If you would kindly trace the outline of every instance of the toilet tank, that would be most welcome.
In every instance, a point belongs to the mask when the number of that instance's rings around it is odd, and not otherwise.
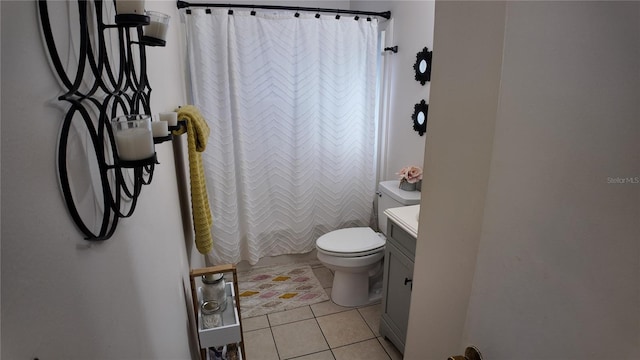
[[[421,193],[418,191],[407,191],[399,189],[399,180],[391,180],[389,181],[384,181],[379,183],[377,195],[378,195],[377,216],[378,214],[378,226],[381,232],[386,236],[387,234],[387,216],[383,213],[386,209],[404,206],[416,205],[420,203],[420,197]]]

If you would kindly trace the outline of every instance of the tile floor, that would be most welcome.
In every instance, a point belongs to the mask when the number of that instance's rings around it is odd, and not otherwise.
[[[283,360],[287,359],[308,360],[395,360],[402,359],[402,356],[392,344],[379,335],[378,329],[381,310],[381,303],[357,308],[342,307],[329,300],[324,302],[276,313],[242,319],[247,360]],[[315,274],[329,295],[331,290],[333,275],[331,271],[318,263],[312,265]]]

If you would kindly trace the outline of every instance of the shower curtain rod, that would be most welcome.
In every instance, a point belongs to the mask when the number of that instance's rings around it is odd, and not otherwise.
[[[369,16],[378,16],[389,20],[391,16],[391,11],[381,12],[375,12],[351,10],[335,9],[322,8],[304,7],[276,6],[278,5],[260,5],[238,4],[198,3],[192,3],[178,0],[177,5],[178,9],[193,7],[216,7],[239,8],[261,9],[274,10],[292,10],[299,11],[320,12],[324,12],[338,14],[364,15]]]

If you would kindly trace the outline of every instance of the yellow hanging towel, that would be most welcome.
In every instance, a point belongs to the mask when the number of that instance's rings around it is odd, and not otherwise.
[[[208,197],[204,169],[202,163],[201,153],[205,150],[210,130],[206,122],[197,108],[192,105],[185,105],[176,110],[178,114],[178,120],[186,122],[186,126],[181,126],[178,130],[174,130],[172,134],[179,135],[187,131],[188,152],[190,176],[192,211],[194,226],[196,247],[201,254],[207,254],[211,252],[213,243],[212,240],[211,228],[213,222]]]

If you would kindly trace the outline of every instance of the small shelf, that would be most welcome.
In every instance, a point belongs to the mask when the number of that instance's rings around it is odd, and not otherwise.
[[[220,313],[223,325],[207,329],[203,329],[202,313],[199,308],[198,315],[198,330],[201,348],[216,347],[238,342],[241,336],[240,323],[240,318],[235,303],[235,293],[231,283],[226,283],[227,303],[225,310]],[[201,297],[201,288],[198,288],[198,293],[200,299]]]
[[[245,359],[245,352],[242,329],[240,305],[238,297],[238,282],[236,269],[234,265],[227,264],[210,267],[191,270],[190,275],[190,280],[194,311],[197,329],[199,346],[201,350],[201,359],[206,360],[210,359],[209,348],[233,344],[237,344],[238,359]],[[219,274],[232,273],[233,280],[225,284],[225,288],[227,299],[226,307],[220,314],[222,318],[220,326],[207,329],[203,329],[202,315],[200,311],[200,306],[202,297],[201,292],[201,286],[196,285],[196,279],[204,275],[215,274]]]
[[[209,351],[207,351],[205,356],[204,360],[217,360],[213,357],[212,357]],[[244,360],[244,358],[241,352],[238,349],[238,355],[237,360]]]

